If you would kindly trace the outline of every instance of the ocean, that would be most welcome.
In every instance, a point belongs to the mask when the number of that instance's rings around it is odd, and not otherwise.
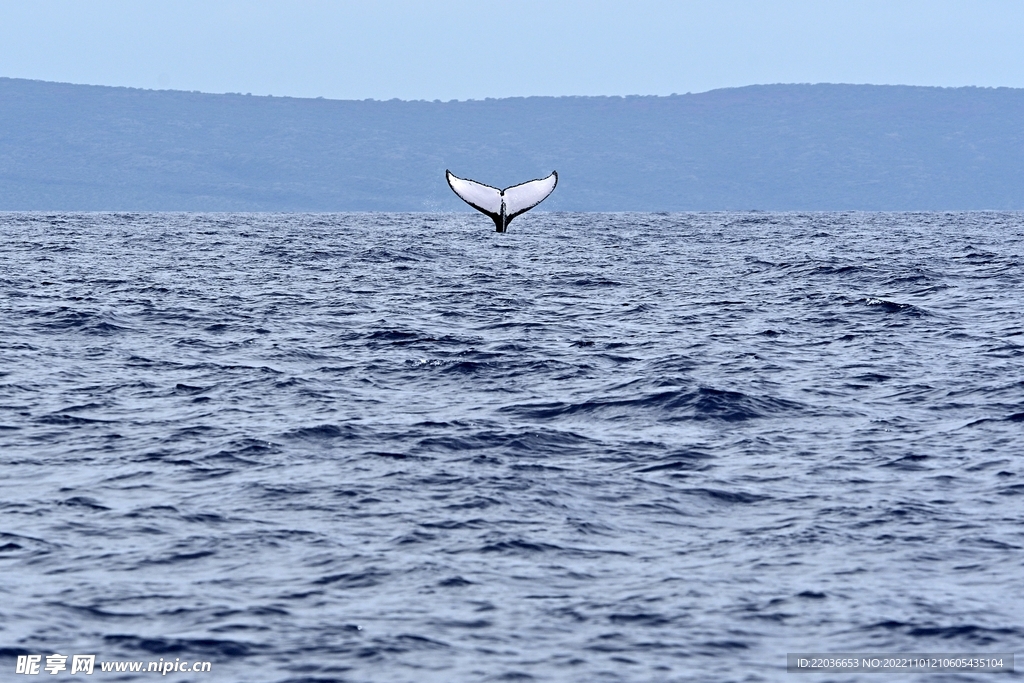
[[[101,661],[209,662],[209,671],[167,673],[162,680],[284,682],[613,681],[880,681],[886,675],[787,673],[787,653],[1013,653],[1024,642],[1024,216],[1018,213],[530,213],[499,234],[478,214],[342,214],[0,213],[0,668],[6,681],[31,657],[95,655],[95,680],[154,680],[155,673],[100,672]],[[992,673],[903,674],[899,680],[991,681]],[[68,669],[39,674],[49,680],[72,679]]]

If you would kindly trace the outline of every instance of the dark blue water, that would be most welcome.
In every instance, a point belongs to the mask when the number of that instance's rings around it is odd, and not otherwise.
[[[98,660],[175,658],[212,661],[211,674],[169,674],[180,681],[660,681],[823,680],[785,672],[787,652],[1013,652],[1024,644],[1024,220],[1022,214],[541,214],[525,216],[498,235],[477,215],[1,214],[0,225],[0,666],[9,680],[18,654],[95,653]],[[992,680],[963,673],[919,680]],[[152,680],[109,673],[99,680]]]

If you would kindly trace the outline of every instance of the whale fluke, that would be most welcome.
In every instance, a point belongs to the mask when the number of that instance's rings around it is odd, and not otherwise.
[[[497,232],[505,232],[511,220],[536,206],[549,196],[557,185],[558,177],[555,171],[547,177],[526,182],[501,190],[472,180],[459,178],[447,170],[446,175],[449,186],[461,199],[474,208],[488,216],[494,221]]]

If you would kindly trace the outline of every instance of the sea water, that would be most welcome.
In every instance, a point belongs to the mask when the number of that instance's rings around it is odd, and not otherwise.
[[[789,652],[1013,652],[1024,639],[1024,215],[997,213],[751,213],[692,214],[527,214],[500,235],[476,214],[0,214],[0,672],[10,681],[19,656],[95,654],[98,680],[152,680],[155,674],[101,673],[100,661],[210,662],[211,671],[163,676],[178,681],[663,681],[824,680],[785,672]],[[959,673],[919,680],[991,680],[991,674]]]

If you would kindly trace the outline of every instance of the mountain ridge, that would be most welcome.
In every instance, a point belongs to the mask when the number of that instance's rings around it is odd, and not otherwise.
[[[0,210],[367,211],[465,211],[444,183],[444,169],[499,187],[560,171],[560,187],[542,208],[554,211],[821,210],[1024,210],[1024,89],[1001,88],[799,84],[758,85],[673,96],[592,96],[497,98],[441,102],[421,100],[337,100],[93,86],[0,78]]]

